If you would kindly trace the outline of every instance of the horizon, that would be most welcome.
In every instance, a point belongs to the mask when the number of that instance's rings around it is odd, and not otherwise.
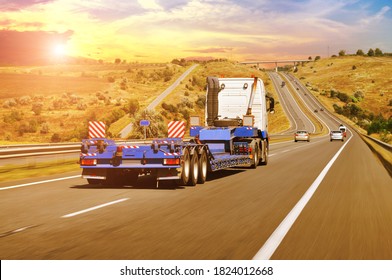
[[[208,57],[238,61],[280,59],[304,59],[317,56],[325,58],[344,50],[348,53],[354,53],[361,48],[365,53],[371,48],[378,48],[387,53],[392,53],[392,32],[389,27],[392,26],[392,1],[384,0],[367,1],[361,0],[340,1],[304,0],[293,1],[283,0],[271,1],[197,0],[188,1],[180,0],[157,1],[151,0],[128,1],[116,0],[106,3],[102,0],[89,1],[81,0],[21,0],[9,2],[0,0],[0,10],[3,18],[0,22],[0,63],[21,64],[28,62],[55,62],[62,61],[69,57],[108,61],[119,59],[129,62],[166,62],[176,59],[195,57]]]

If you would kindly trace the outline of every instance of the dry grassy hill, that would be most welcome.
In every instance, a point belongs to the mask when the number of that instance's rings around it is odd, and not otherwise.
[[[392,103],[392,57],[342,56],[304,63],[303,65],[298,67],[298,71],[294,73],[308,88],[316,96],[333,112],[337,112],[353,123],[368,131],[372,127],[378,126],[378,122],[384,125],[375,135],[386,141],[392,141],[391,131]],[[375,132],[373,128],[369,132]]]
[[[205,86],[206,76],[244,77],[259,76],[264,80],[269,91],[274,92],[266,74],[254,68],[225,61],[214,61],[210,62],[202,62],[196,70],[161,104],[152,112],[143,112],[147,105],[181,75],[190,65],[183,66],[175,64],[147,64],[67,65],[32,67],[0,67],[0,105],[2,109],[0,113],[0,144],[47,142],[77,142],[87,137],[88,120],[104,120],[108,127],[108,135],[115,138],[121,130],[130,122],[134,123],[134,129],[131,138],[143,137],[143,131],[138,129],[139,120],[147,118],[152,120],[148,133],[148,137],[166,137],[167,123],[171,120],[187,120],[192,115],[200,115],[204,120]],[[270,133],[277,132],[288,128],[288,122],[278,102],[276,114],[270,116]]]
[[[87,126],[88,120],[103,120],[109,125],[130,112],[129,101],[135,99],[139,101],[141,107],[145,106],[174,81],[186,69],[177,65],[167,64],[110,64],[106,65],[67,65],[32,67],[0,67],[0,144],[15,143],[79,141],[87,136]]]

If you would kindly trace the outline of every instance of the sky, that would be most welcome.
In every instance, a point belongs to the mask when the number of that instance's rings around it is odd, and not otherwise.
[[[169,62],[175,58],[200,57],[224,58],[237,61],[279,59],[306,59],[310,56],[328,57],[344,49],[348,53],[354,53],[361,48],[365,53],[371,48],[379,48],[384,52],[392,52],[392,0],[253,0],[77,0],[0,0],[0,63],[11,63],[34,62],[47,59],[59,59],[66,56],[91,58],[96,60],[113,61],[117,58],[131,62]]]

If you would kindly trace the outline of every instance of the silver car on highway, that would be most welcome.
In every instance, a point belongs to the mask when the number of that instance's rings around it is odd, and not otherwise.
[[[332,142],[334,140],[339,140],[344,141],[344,136],[342,131],[338,130],[335,130],[330,132],[330,141]]]
[[[304,130],[298,130],[294,135],[294,140],[295,142],[300,141],[305,141],[309,142],[310,140],[310,135],[308,131]]]

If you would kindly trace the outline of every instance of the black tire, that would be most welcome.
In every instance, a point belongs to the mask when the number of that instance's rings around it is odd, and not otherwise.
[[[184,148],[181,162],[181,175],[179,180],[179,184],[182,185],[187,185],[189,180],[190,174],[190,157],[189,150],[186,148]]]
[[[259,144],[255,143],[253,155],[253,163],[251,164],[251,168],[255,169],[255,167],[256,169],[259,163],[258,145]]]
[[[205,150],[203,149],[199,157],[198,166],[199,171],[198,172],[198,181],[196,181],[200,184],[204,184],[206,180],[207,176],[208,168],[208,163],[207,154]]]
[[[199,158],[196,150],[193,154],[191,157],[190,166],[190,171],[188,183],[189,186],[194,186],[197,184],[198,178],[198,166]]]

